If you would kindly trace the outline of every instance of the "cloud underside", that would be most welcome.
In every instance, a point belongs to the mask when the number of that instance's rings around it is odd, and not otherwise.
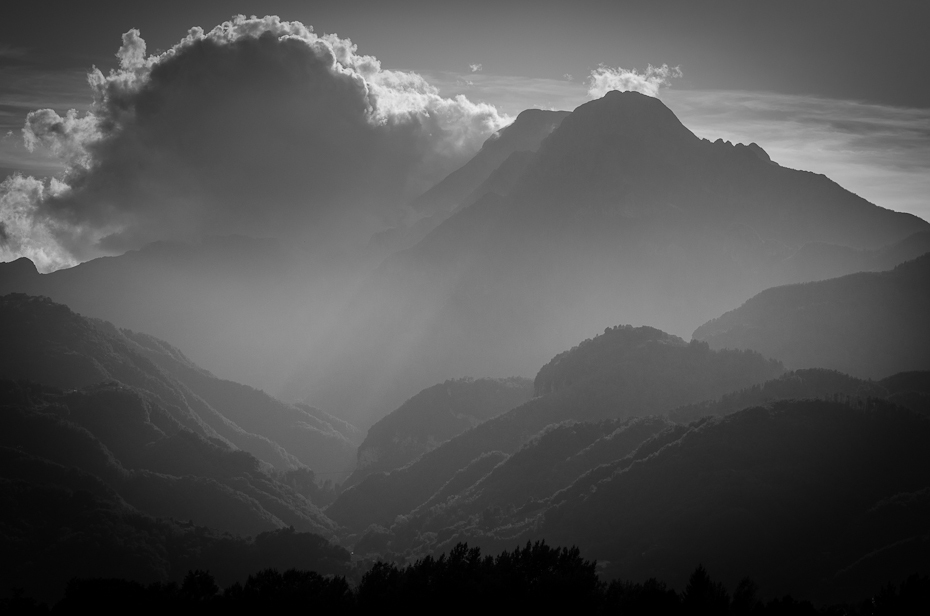
[[[383,69],[376,58],[359,54],[351,40],[318,35],[298,22],[238,17],[206,33],[197,27],[165,54],[150,56],[137,30],[126,33],[118,55],[120,67],[106,75],[96,69],[88,76],[94,103],[88,113],[39,110],[29,113],[23,133],[27,148],[50,153],[66,166],[59,182],[13,175],[0,185],[0,219],[5,223],[0,240],[0,260],[24,254],[46,271],[104,253],[119,252],[154,240],[227,233],[278,235],[296,234],[313,241],[349,240],[353,232],[364,234],[395,216],[406,201],[470,157],[489,136],[511,120],[490,105],[474,103],[463,96],[447,98],[417,74]]]

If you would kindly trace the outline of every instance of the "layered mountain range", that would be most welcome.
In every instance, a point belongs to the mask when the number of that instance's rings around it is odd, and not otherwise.
[[[354,551],[394,558],[440,552],[463,540],[491,551],[543,538],[577,546],[597,556],[605,576],[639,581],[655,576],[683,586],[696,559],[719,572],[730,586],[747,574],[762,582],[765,595],[795,592],[832,602],[866,588],[877,592],[884,577],[926,570],[930,531],[926,518],[928,476],[925,442],[930,432],[930,372],[909,372],[876,382],[821,369],[792,371],[758,382],[781,369],[757,356],[715,352],[695,342],[670,353],[651,343],[662,338],[643,330],[619,328],[584,343],[540,370],[535,383],[547,393],[454,438],[399,470],[371,475],[342,493],[325,513],[355,533]],[[677,400],[707,396],[697,383],[756,383],[717,397],[675,406]],[[704,375],[668,395],[669,386],[702,365]],[[643,381],[645,372],[656,375],[639,389],[630,385]],[[626,356],[629,362],[611,362],[611,357]]]
[[[699,562],[730,586],[750,574],[766,597],[790,592],[825,601],[845,599],[911,573],[930,573],[930,369],[929,346],[930,224],[871,204],[822,176],[779,166],[761,147],[698,139],[658,99],[615,91],[570,112],[528,111],[486,143],[476,157],[412,203],[410,223],[382,234],[361,250],[335,254],[264,238],[206,238],[196,245],[165,243],[43,275],[26,259],[0,265],[0,537],[2,575],[35,593],[54,597],[72,575],[123,576],[143,582],[177,580],[190,568],[210,568],[225,584],[240,580],[250,567],[303,567],[342,575],[367,558],[403,562],[449,550],[461,540],[490,552],[538,541],[579,546],[605,576],[641,581],[656,577],[681,587]]]
[[[571,112],[512,173],[504,191],[487,193],[454,214],[412,248],[387,258],[360,293],[347,320],[361,328],[330,360],[331,370],[315,361],[296,373],[283,392],[290,396],[308,395],[326,409],[375,409],[388,398],[398,404],[408,393],[452,375],[526,373],[569,345],[618,322],[647,324],[683,335],[769,286],[860,270],[864,263],[882,264],[882,256],[915,257],[930,247],[925,220],[877,207],[820,175],[784,168],[771,161],[759,146],[712,142],[696,137],[657,99],[632,92],[612,92]],[[362,380],[366,387],[354,387],[351,401],[344,396],[349,384]]]
[[[0,333],[5,343],[0,359],[0,377],[8,380],[4,421],[13,421],[3,432],[4,446],[17,448],[60,464],[72,465],[121,484],[129,476],[125,490],[132,492],[142,477],[166,493],[163,499],[140,495],[141,510],[196,521],[222,529],[240,532],[266,530],[287,526],[332,533],[333,526],[307,497],[294,488],[308,472],[351,468],[360,434],[353,427],[312,407],[286,404],[250,387],[219,379],[191,362],[173,346],[150,336],[116,328],[109,323],[80,316],[64,306],[42,298],[13,294],[0,298]],[[232,514],[234,501],[245,507],[242,514]],[[207,482],[202,490],[194,489],[197,481]],[[98,451],[91,458],[81,452]],[[222,507],[221,498],[233,499]],[[54,432],[55,438],[41,435]]]
[[[357,469],[343,483],[343,488],[353,485],[372,473],[392,470],[403,466],[448,440],[483,422],[524,403],[533,396],[533,383],[528,379],[515,377],[510,379],[469,378],[446,381],[421,391],[372,426],[358,449]]]
[[[185,353],[220,376],[312,404],[366,428],[420,390],[453,377],[528,375],[559,351],[618,322],[648,324],[682,336],[768,287],[874,269],[887,269],[930,250],[930,226],[923,220],[877,207],[819,175],[780,167],[760,148],[698,139],[657,99],[631,92],[612,92],[569,113],[528,111],[486,143],[475,158],[413,203],[414,220],[374,242],[382,248],[361,253],[321,254],[312,247],[246,238],[212,238],[195,245],[161,244],[42,276],[23,262],[0,265],[0,292],[43,294],[86,314],[179,343]],[[408,246],[377,266],[379,255]]]
[[[361,466],[341,490],[332,490],[304,464],[314,455],[332,458],[333,444],[351,428],[306,406],[285,404],[244,386],[216,379],[166,342],[78,315],[44,298],[13,294],[0,298],[4,345],[0,358],[0,378],[0,392],[4,550],[18,555],[29,549],[44,554],[35,564],[55,574],[37,580],[22,572],[7,572],[38,593],[53,597],[76,568],[145,581],[177,579],[189,564],[217,569],[224,580],[240,580],[250,563],[295,563],[338,572],[348,557],[324,539],[351,546],[360,557],[402,560],[445,550],[461,540],[493,551],[540,539],[576,544],[599,560],[604,573],[634,579],[660,575],[678,584],[699,558],[726,578],[752,573],[769,593],[801,590],[827,600],[887,581],[883,563],[894,561],[902,574],[921,570],[926,554],[926,448],[930,427],[930,373],[911,371],[873,382],[822,369],[786,372],[780,363],[748,350],[719,350],[648,327],[617,326],[550,359],[531,382],[524,379],[467,379],[442,383],[421,392],[373,427],[358,451]],[[52,505],[88,540],[103,546],[100,560],[51,558],[77,544],[59,532]],[[739,548],[770,535],[755,560]],[[308,547],[303,556],[289,555],[294,544]],[[94,540],[109,527],[112,538]],[[795,559],[813,563],[798,570]]]

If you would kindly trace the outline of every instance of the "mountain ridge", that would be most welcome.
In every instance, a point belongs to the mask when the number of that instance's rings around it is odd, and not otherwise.
[[[694,338],[707,341],[713,348],[751,348],[780,359],[793,368],[823,367],[836,369],[854,376],[881,378],[904,371],[930,369],[930,354],[925,343],[930,334],[925,316],[930,310],[930,254],[926,254],[885,272],[861,272],[827,280],[770,288],[751,298],[740,306],[695,329]]]

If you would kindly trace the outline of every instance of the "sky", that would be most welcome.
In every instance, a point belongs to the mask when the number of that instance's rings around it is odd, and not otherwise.
[[[758,143],[781,165],[822,173],[878,205],[930,219],[930,39],[923,30],[930,19],[930,3],[916,1],[646,2],[436,2],[330,2],[209,0],[149,3],[15,0],[5,3],[0,28],[0,180],[6,179],[0,192],[0,261],[25,253],[47,270],[191,231],[276,233],[295,228],[354,228],[375,229],[397,223],[399,207],[349,207],[339,202],[310,212],[289,202],[309,192],[322,202],[350,186],[353,203],[388,201],[398,206],[466,160],[487,136],[528,107],[571,109],[611,87],[649,88],[699,137]],[[225,46],[214,49],[188,35],[195,25],[207,33],[236,14],[258,14],[305,26],[300,49],[278,42],[274,48],[246,43],[244,25],[233,35],[213,36]],[[333,70],[317,64],[320,45],[344,49],[348,39],[358,47]],[[392,152],[390,166],[357,156],[362,151]],[[326,132],[336,125],[355,131],[345,144]],[[358,122],[352,107],[359,104],[378,126]],[[249,169],[231,182],[231,169]],[[338,35],[327,42],[313,42],[323,34]],[[154,65],[146,61],[173,48]],[[267,203],[258,214],[251,203]],[[96,68],[96,85],[87,83]],[[268,96],[254,93],[258,83]]]

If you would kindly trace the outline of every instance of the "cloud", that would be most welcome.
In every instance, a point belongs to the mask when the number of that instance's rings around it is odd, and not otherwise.
[[[32,260],[40,270],[45,271],[73,265],[77,262],[65,248],[60,245],[55,236],[56,224],[53,220],[38,220],[34,204],[65,188],[56,179],[46,183],[31,177],[16,174],[5,179],[0,185],[0,211],[2,215],[0,222],[0,261],[10,261],[23,256]]]
[[[106,74],[95,68],[88,77],[94,104],[83,114],[42,109],[29,113],[23,132],[26,147],[49,152],[67,165],[58,184],[16,176],[2,183],[0,218],[21,254],[41,254],[45,270],[106,253],[120,252],[157,239],[194,237],[204,234],[246,233],[256,235],[293,236],[313,242],[338,242],[365,235],[396,214],[406,201],[470,157],[487,137],[511,121],[491,105],[473,102],[461,95],[446,99],[419,74],[383,69],[376,57],[359,54],[354,42],[334,35],[318,35],[301,23],[239,16],[207,32],[195,27],[178,44],[161,54],[147,56],[145,43],[137,29],[125,33],[118,53],[119,68]]]
[[[23,130],[23,142],[28,151],[33,152],[38,148],[46,150],[69,166],[87,167],[90,163],[89,154],[84,144],[100,139],[95,116],[88,114],[79,117],[76,110],[69,110],[64,117],[49,108],[28,113]]]
[[[22,59],[28,57],[29,50],[21,47],[16,47],[6,44],[2,44],[0,47],[0,59]]]
[[[649,64],[645,72],[639,72],[634,69],[628,70],[621,67],[612,68],[602,64],[598,68],[591,71],[588,80],[588,93],[591,98],[598,98],[613,90],[624,91],[635,91],[657,98],[661,87],[670,85],[670,80],[682,74],[679,67],[669,67],[666,63],[656,68]]]
[[[434,71],[425,74],[430,83],[439,87],[442,92],[454,93],[466,90],[471,95],[493,103],[497,109],[514,116],[527,109],[534,108],[552,108],[564,110],[571,110],[586,101],[585,87],[579,83],[566,81],[562,79],[535,78],[512,75],[496,75],[485,73],[473,73],[463,74],[451,72]]]
[[[470,64],[469,67],[472,73],[482,71],[483,67],[481,63],[476,63],[478,64]]]

